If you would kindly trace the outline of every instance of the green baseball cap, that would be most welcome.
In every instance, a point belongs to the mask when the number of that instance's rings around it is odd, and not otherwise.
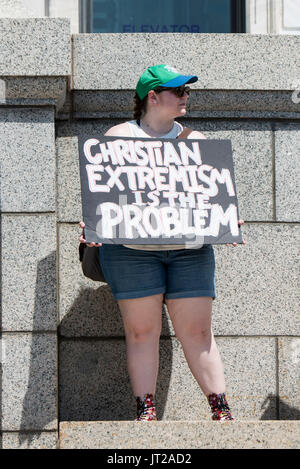
[[[144,71],[139,80],[136,87],[136,92],[141,100],[146,97],[149,91],[156,88],[160,86],[171,87],[178,87],[183,85],[187,83],[193,83],[197,81],[198,77],[194,75],[183,75],[178,72],[175,68],[166,64],[161,64],[150,67]]]

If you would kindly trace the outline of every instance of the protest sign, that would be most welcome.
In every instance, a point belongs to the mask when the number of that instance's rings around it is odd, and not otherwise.
[[[85,237],[88,242],[100,242],[110,244],[214,244],[242,242],[241,230],[238,226],[238,207],[235,183],[231,144],[231,140],[210,140],[110,137],[90,135],[80,135],[79,140],[79,151],[83,220],[85,224]]]

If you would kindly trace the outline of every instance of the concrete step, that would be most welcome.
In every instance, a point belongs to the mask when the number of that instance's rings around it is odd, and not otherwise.
[[[224,422],[202,421],[172,421],[138,422],[131,421],[61,422],[59,434],[60,449],[203,449],[300,449],[300,421],[285,420],[287,421],[268,421],[234,421]]]

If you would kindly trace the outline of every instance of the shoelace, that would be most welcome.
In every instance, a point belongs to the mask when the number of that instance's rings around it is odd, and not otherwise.
[[[212,419],[221,421],[228,420],[234,420],[233,418],[225,396],[225,392],[220,394],[212,394],[208,396],[208,400],[212,410],[213,414]]]
[[[136,396],[137,408],[137,416],[136,421],[147,421],[156,420],[156,412],[155,405],[153,399],[153,395],[151,394],[145,394],[143,401],[139,396],[137,398]]]

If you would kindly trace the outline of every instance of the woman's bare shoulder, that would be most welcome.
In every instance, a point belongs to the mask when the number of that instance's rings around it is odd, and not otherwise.
[[[105,136],[112,136],[119,137],[117,136],[129,137],[131,136],[129,126],[127,122],[126,122],[119,124],[112,127],[105,133]]]
[[[202,133],[198,131],[193,131],[189,134],[188,138],[191,139],[206,139],[206,136]]]

